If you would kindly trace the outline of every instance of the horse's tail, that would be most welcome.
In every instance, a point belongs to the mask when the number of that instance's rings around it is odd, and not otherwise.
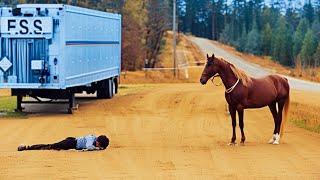
[[[288,117],[288,113],[290,101],[290,94],[288,94],[288,96],[285,102],[283,112],[281,113],[283,113],[281,126],[280,133],[281,137],[283,137],[284,132],[286,124],[287,119]]]

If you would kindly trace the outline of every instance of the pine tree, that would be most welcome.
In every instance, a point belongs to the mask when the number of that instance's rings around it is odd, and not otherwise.
[[[245,25],[243,25],[241,37],[238,39],[236,49],[241,52],[245,51],[245,47],[247,42],[247,34],[245,29]]]
[[[311,27],[314,34],[318,42],[319,40],[320,42],[320,24],[319,19],[315,19],[314,22],[313,22]]]
[[[304,67],[308,66],[309,67],[314,64],[313,57],[314,54],[316,50],[317,46],[315,38],[312,30],[310,29],[308,29],[308,30],[303,41],[303,43],[300,54],[301,54],[301,60]]]
[[[274,59],[280,62],[281,64],[286,65],[288,66],[293,65],[292,50],[292,41],[291,32],[288,30],[286,21],[285,20],[283,17],[281,17],[278,23],[278,27],[276,31],[276,33],[273,39],[272,55],[273,59]]]
[[[309,1],[309,2],[304,5],[303,8],[303,17],[307,19],[310,25],[313,21],[314,19],[314,9],[312,4],[310,0]]]
[[[227,24],[220,35],[220,36],[219,40],[224,43],[228,44],[230,43],[232,39],[231,39],[230,35],[232,32],[232,30],[230,24]]]
[[[264,55],[270,55],[271,51],[272,34],[272,30],[269,23],[267,23],[264,28],[262,34],[262,51]]]
[[[212,39],[217,40],[219,39],[219,36],[223,29],[224,25],[224,15],[223,10],[224,4],[224,0],[213,0],[212,3],[212,17],[211,22],[212,28],[211,26],[212,32]]]
[[[293,56],[296,57],[299,53],[301,50],[302,43],[304,39],[304,37],[308,29],[308,23],[307,19],[303,18],[305,19],[301,19],[298,26],[296,31],[294,35],[294,39],[293,52]]]
[[[253,29],[248,33],[246,46],[245,47],[245,51],[249,52],[250,53],[258,55],[261,54],[261,38],[259,32],[257,28],[257,24],[256,26],[254,22],[254,24]]]
[[[315,12],[316,17],[315,17],[319,22],[320,20],[320,0],[314,0]]]
[[[293,0],[288,0],[288,2],[286,12],[285,14],[286,20],[293,30],[294,29],[298,26],[299,22],[299,15],[296,11],[296,10],[293,5],[294,4]]]
[[[313,56],[314,58],[315,67],[318,67],[320,64],[320,43],[319,41],[316,51]]]

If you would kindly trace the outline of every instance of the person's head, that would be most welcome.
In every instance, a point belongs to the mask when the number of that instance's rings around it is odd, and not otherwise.
[[[100,148],[102,149],[106,149],[108,147],[109,143],[109,139],[104,135],[99,135],[101,136],[97,137],[96,141],[95,146]]]

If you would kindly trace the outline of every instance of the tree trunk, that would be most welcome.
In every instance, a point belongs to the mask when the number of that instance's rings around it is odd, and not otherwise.
[[[213,1],[212,17],[212,39],[215,40],[216,40],[215,25],[215,6]]]

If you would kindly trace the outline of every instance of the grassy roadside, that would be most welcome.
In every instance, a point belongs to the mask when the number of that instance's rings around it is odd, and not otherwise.
[[[0,118],[4,117],[5,118],[22,118],[26,117],[26,114],[21,112],[15,112],[16,104],[16,99],[15,97],[7,96],[1,96],[0,99]]]
[[[291,102],[290,104],[289,117],[289,122],[295,125],[296,126],[313,132],[320,133],[320,106],[318,106],[314,104],[309,104],[297,102]]]

